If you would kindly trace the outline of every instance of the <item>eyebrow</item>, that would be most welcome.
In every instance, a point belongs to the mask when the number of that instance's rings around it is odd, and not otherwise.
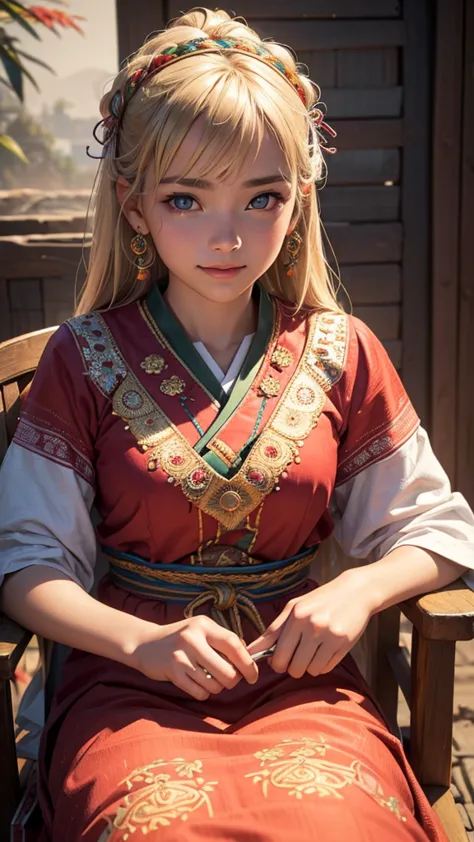
[[[184,178],[170,176],[161,179],[160,184],[177,184],[188,187],[202,189],[214,189],[215,185],[210,181],[203,179]],[[272,175],[259,177],[245,181],[242,185],[245,188],[256,187],[277,182],[289,182],[280,173]]]

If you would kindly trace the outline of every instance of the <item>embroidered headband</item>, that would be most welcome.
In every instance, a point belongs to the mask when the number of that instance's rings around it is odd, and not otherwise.
[[[290,70],[261,43],[239,39],[210,37],[195,39],[164,49],[160,54],[153,56],[147,66],[134,72],[126,82],[124,90],[117,90],[111,98],[109,115],[98,122],[92,131],[95,139],[101,146],[108,146],[118,134],[126,107],[132,97],[145,81],[164,67],[195,52],[216,51],[216,47],[252,55],[270,65],[284,76],[292,86],[306,107],[305,93],[297,74]],[[321,131],[326,131],[333,139],[337,134],[324,120],[323,103],[318,103],[310,107],[308,112],[321,145],[325,151],[332,154],[336,152],[336,148],[327,146],[327,141]],[[99,129],[103,129],[103,137],[99,138],[97,133]],[[86,150],[89,157],[104,157],[90,155],[88,146]]]

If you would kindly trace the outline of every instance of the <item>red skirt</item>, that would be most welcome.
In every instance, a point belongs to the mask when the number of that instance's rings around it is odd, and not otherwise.
[[[200,841],[307,842],[406,842],[448,842],[407,761],[399,740],[391,734],[378,707],[350,655],[328,675],[295,679],[274,672],[267,662],[259,662],[260,680],[253,686],[243,680],[231,691],[225,690],[201,703],[169,683],[152,681],[135,670],[106,659],[75,650],[64,667],[63,678],[43,735],[40,762],[40,801],[45,824],[42,842],[124,842],[144,836],[151,842],[196,842]],[[115,607],[161,624],[182,620],[182,607],[129,594],[107,580],[102,584],[101,600]],[[288,597],[258,605],[263,621],[268,625],[286,604]],[[243,620],[248,642],[256,636],[255,630]],[[315,583],[308,583],[300,592],[312,589]]]

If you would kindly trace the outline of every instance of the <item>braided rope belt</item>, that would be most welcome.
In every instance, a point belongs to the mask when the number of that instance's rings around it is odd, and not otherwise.
[[[184,604],[184,616],[190,619],[198,608],[211,601],[211,616],[223,626],[243,637],[240,613],[244,614],[261,634],[265,631],[265,625],[254,602],[274,599],[287,594],[294,590],[308,578],[310,566],[317,553],[317,547],[312,547],[290,558],[274,562],[262,563],[248,556],[248,564],[239,566],[213,567],[198,565],[151,563],[132,555],[114,551],[104,546],[104,551],[108,559],[113,580],[121,588],[139,593],[145,596],[169,602]]]

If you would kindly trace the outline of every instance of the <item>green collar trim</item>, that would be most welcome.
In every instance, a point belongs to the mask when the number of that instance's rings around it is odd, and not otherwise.
[[[227,396],[220,384],[203,359],[164,300],[160,288],[164,290],[167,286],[163,283],[152,287],[147,297],[146,302],[149,312],[160,332],[164,335],[175,354],[183,361],[195,377],[221,406],[227,402]]]
[[[252,385],[259,371],[274,329],[275,311],[274,305],[269,295],[258,283],[253,289],[259,300],[259,310],[257,330],[231,392],[226,393],[193,344],[166,303],[158,285],[153,286],[146,299],[147,308],[159,331],[164,335],[175,354],[183,361],[199,383],[212,395],[222,408],[215,420],[194,447],[195,451],[201,454],[212,439],[227,422],[238,407]],[[218,472],[225,475],[229,470],[220,459],[216,459]],[[165,288],[165,284],[161,284],[161,289]]]

